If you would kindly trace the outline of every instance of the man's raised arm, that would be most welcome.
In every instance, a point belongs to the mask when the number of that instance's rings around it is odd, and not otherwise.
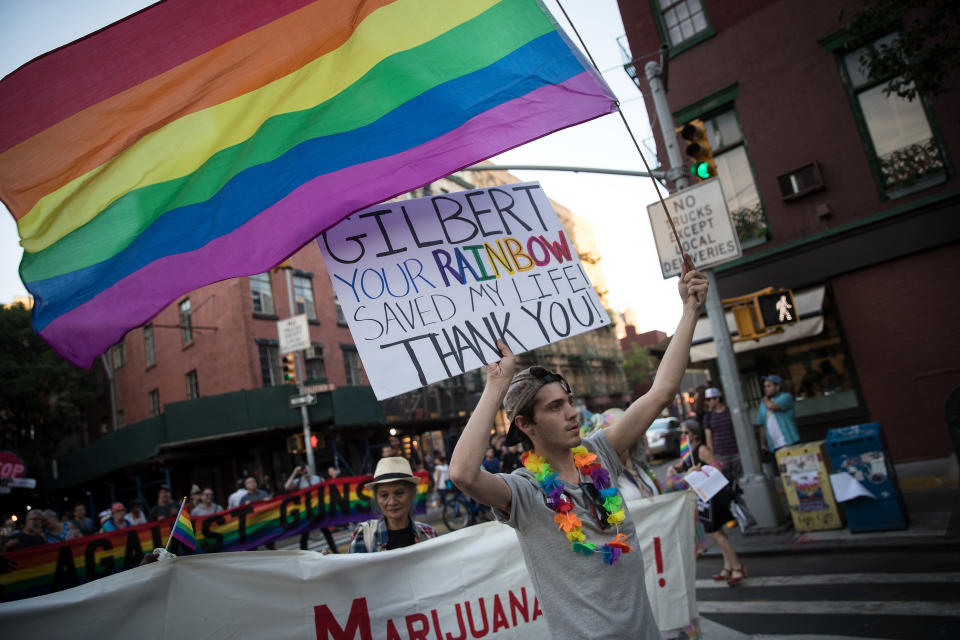
[[[693,333],[700,310],[705,302],[707,293],[707,278],[696,270],[688,271],[684,265],[678,288],[683,305],[682,317],[659,366],[651,389],[640,398],[633,402],[620,419],[605,431],[612,446],[621,453],[633,446],[663,409],[674,399],[687,366]]]
[[[499,410],[514,373],[515,357],[503,341],[498,340],[498,346],[503,357],[499,362],[487,366],[487,382],[478,404],[459,438],[449,462],[449,477],[454,484],[473,499],[506,512],[510,510],[512,494],[510,488],[502,478],[483,469],[482,464],[485,452],[489,445],[490,429]]]

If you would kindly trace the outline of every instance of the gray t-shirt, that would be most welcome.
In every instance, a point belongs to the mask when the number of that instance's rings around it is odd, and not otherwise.
[[[631,553],[622,555],[614,566],[607,565],[596,553],[589,557],[572,551],[570,542],[554,521],[554,515],[532,473],[522,467],[509,474],[500,474],[512,490],[511,510],[509,514],[497,510],[497,517],[516,530],[527,567],[552,637],[559,640],[593,638],[660,640],[661,636],[655,622],[645,588],[643,564],[635,528],[628,513],[620,529],[633,549]],[[599,546],[614,539],[616,527],[601,531],[581,487],[564,482],[564,491],[573,502],[587,540]],[[583,440],[584,447],[598,455],[601,464],[610,474],[613,487],[623,470],[618,457],[603,431],[599,431]]]

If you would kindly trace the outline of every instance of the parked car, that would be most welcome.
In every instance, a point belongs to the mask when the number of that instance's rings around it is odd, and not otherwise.
[[[680,455],[681,428],[680,420],[674,417],[657,418],[646,431],[648,454],[652,457],[658,457],[669,456],[676,457]]]

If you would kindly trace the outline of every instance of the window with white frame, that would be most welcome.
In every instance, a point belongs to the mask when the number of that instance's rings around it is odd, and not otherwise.
[[[364,384],[363,379],[363,370],[361,361],[358,353],[355,348],[342,347],[342,351],[346,377],[346,384],[356,386]]]
[[[264,387],[275,386],[283,383],[278,344],[260,343],[258,345],[259,358],[261,369],[262,382]]]
[[[195,399],[199,398],[198,377],[196,369],[186,373],[187,399]]]
[[[294,295],[298,314],[305,313],[309,321],[317,321],[317,313],[312,284],[312,278],[305,276],[293,275]]]
[[[111,347],[111,358],[113,369],[120,369],[126,362],[126,358],[124,341],[122,340]]]
[[[191,312],[191,306],[190,299],[188,298],[179,303],[179,314],[182,344],[185,345],[189,344],[193,339]]]
[[[735,109],[731,108],[711,116],[702,117],[717,169],[717,173],[730,214],[737,230],[742,247],[746,248],[766,242],[768,229],[766,217],[762,205],[739,121]]]
[[[151,411],[151,416],[155,417],[160,415],[161,409],[159,394],[159,389],[154,389],[149,392],[149,396]]]
[[[275,315],[274,301],[269,272],[250,276],[249,279],[254,314],[271,315]]]
[[[154,337],[154,329],[152,323],[145,326],[143,330],[144,339],[145,357],[146,366],[148,367],[153,366],[156,362],[156,357]]]
[[[660,13],[659,19],[671,47],[685,43],[710,30],[710,26],[701,0],[658,0]]]
[[[326,381],[326,376],[323,347],[320,343],[312,343],[310,347],[305,350],[306,381]]]

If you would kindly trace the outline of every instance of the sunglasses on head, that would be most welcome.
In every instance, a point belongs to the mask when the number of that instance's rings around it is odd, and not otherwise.
[[[610,514],[603,506],[603,499],[595,485],[589,482],[581,482],[579,486],[587,497],[592,512],[597,523],[601,530],[609,529],[612,525],[606,520]]]
[[[560,383],[562,387],[568,394],[573,394],[569,384],[562,375],[550,371],[542,367],[535,366],[530,368],[530,373],[540,381],[544,385],[554,382]]]

